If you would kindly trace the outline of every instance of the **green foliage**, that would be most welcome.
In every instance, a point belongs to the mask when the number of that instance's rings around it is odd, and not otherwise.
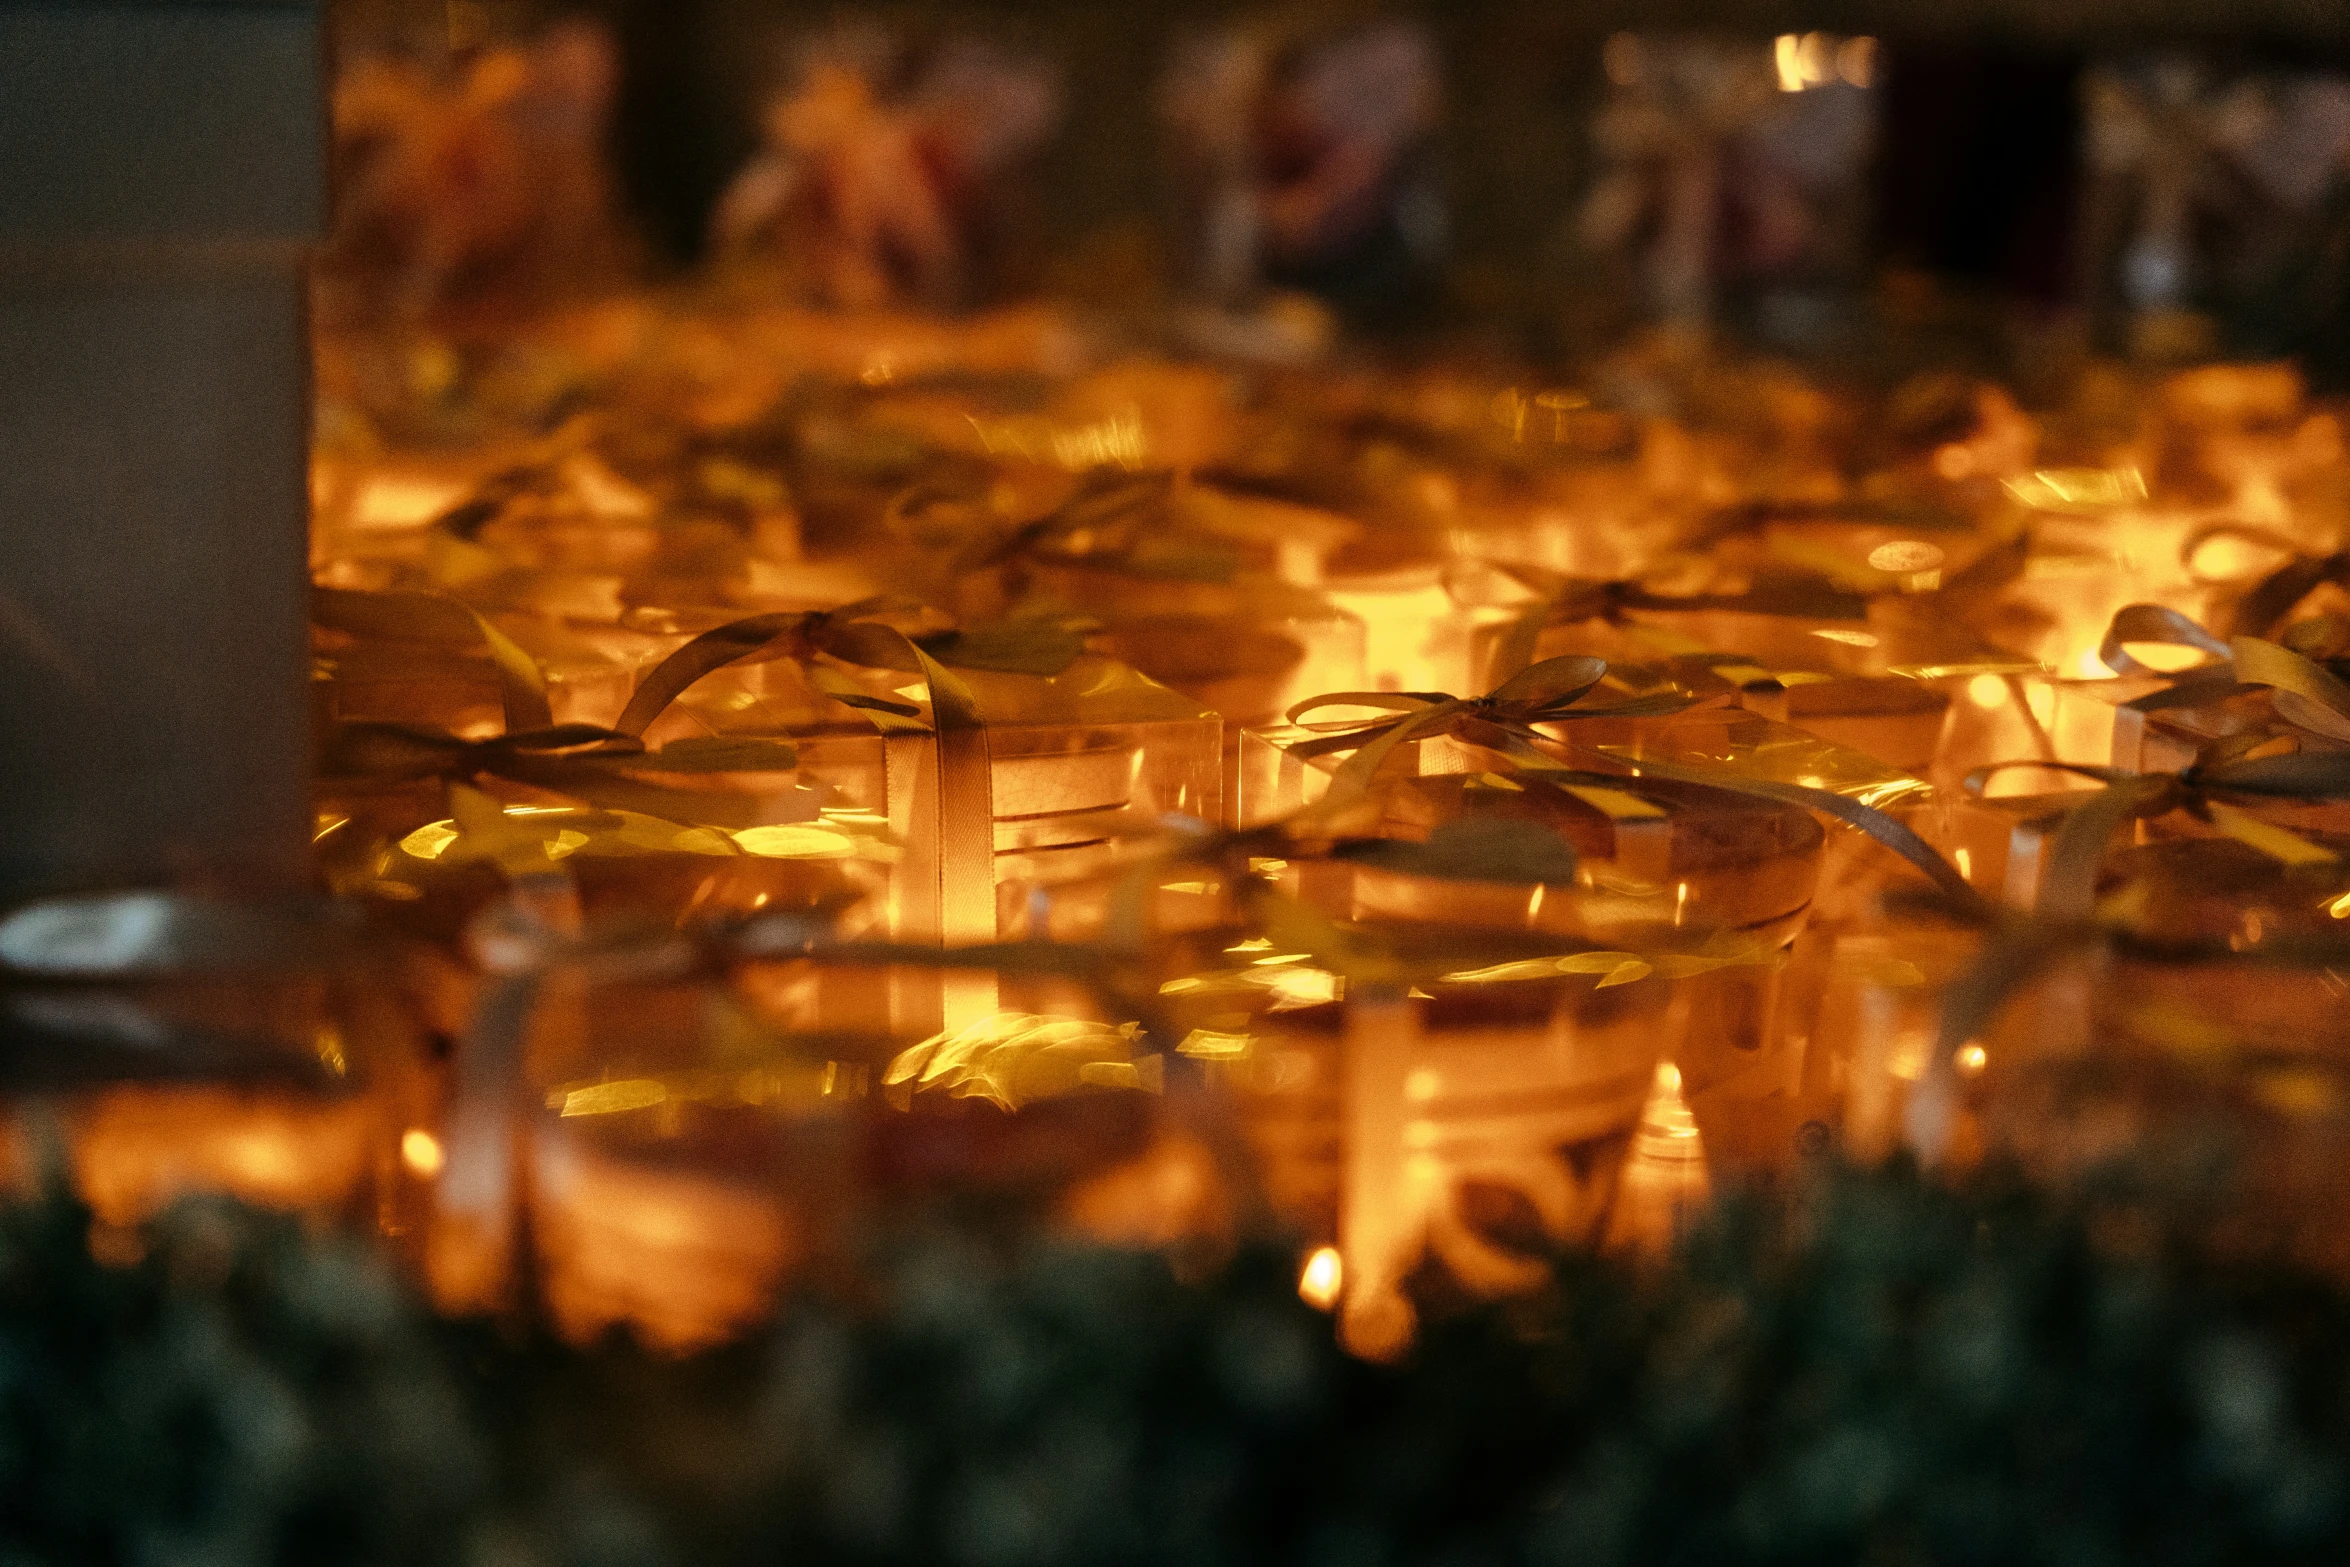
[[[2161,1210],[2116,1199],[2058,1198],[1994,1177],[1953,1189],[1895,1170],[1825,1171],[1792,1193],[1734,1196],[1697,1230],[1677,1264],[1648,1273],[1565,1256],[1543,1295],[1506,1306],[1475,1305],[1423,1279],[1424,1337],[1406,1365],[1379,1368],[1346,1358],[1294,1291],[1294,1254],[1267,1244],[1212,1263],[946,1227],[909,1227],[877,1250],[853,1287],[808,1292],[752,1343],[678,1362],[615,1343],[582,1352],[472,1324],[434,1325],[352,1247],[220,1205],[182,1209],[146,1232],[140,1261],[110,1268],[89,1259],[87,1213],[55,1196],[0,1212],[0,1562],[478,1562],[510,1567],[651,1567],[672,1563],[1176,1564],[2173,1563],[2341,1561],[2350,1545],[2350,1295],[2277,1263],[2217,1260]]]
[[[350,1242],[309,1237],[290,1223],[221,1204],[188,1204],[140,1234],[106,1237],[143,1254],[108,1267],[91,1258],[89,1213],[56,1195],[0,1208],[0,1560],[14,1565],[364,1563],[447,1562],[480,1493],[487,1464],[459,1390],[426,1325],[380,1259]]]

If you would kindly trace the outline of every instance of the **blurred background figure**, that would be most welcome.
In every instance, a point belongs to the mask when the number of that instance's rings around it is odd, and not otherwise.
[[[560,21],[525,41],[475,45],[457,38],[448,49],[357,48],[343,58],[333,100],[335,222],[318,268],[322,309],[329,323],[493,314],[620,278],[630,257],[617,222],[605,148],[608,116],[618,69],[610,33],[591,19]]]
[[[1059,74],[1049,63],[984,40],[949,36],[916,46],[875,27],[847,27],[800,45],[784,86],[770,101],[763,118],[764,143],[728,186],[712,218],[711,249],[724,266],[774,281],[792,296],[851,310],[912,303],[932,308],[965,307],[998,292],[1018,263],[1011,219],[1019,168],[1051,135],[1061,112]]]
[[[2279,353],[2308,345],[2294,341],[2315,323],[2340,316],[2341,247],[2350,237],[2345,182],[2350,173],[2350,77],[2303,71],[2226,71],[2186,56],[2101,61],[2085,74],[2083,155],[2088,186],[2083,218],[2097,328],[2105,344],[2143,358],[2178,359],[2219,351]]]
[[[1447,249],[1448,219],[1437,187],[1433,143],[1442,108],[1441,65],[1433,38],[1416,22],[1378,18],[1330,25],[1297,13],[1274,13],[1178,43],[1161,94],[1181,206],[1186,275],[1209,301],[1238,304],[1266,285],[1307,289],[1358,315],[1418,302],[1432,290]]]
[[[1579,238],[1591,254],[1616,261],[1655,322],[1691,330],[1715,324],[1733,307],[1766,337],[1803,338],[1826,329],[1838,295],[1856,285],[1867,224],[1865,185],[1875,137],[1876,41],[1817,33],[1746,39],[1618,33],[1601,50],[1609,90],[1591,125],[1595,175],[1578,213]]]

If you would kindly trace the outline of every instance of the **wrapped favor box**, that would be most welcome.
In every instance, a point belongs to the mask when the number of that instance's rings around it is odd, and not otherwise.
[[[778,658],[702,682],[650,723],[647,738],[756,733],[791,740],[802,779],[823,790],[828,807],[882,824],[898,851],[890,927],[902,940],[993,940],[1000,901],[1018,904],[1028,884],[1125,837],[1154,830],[1171,813],[1213,821],[1220,815],[1222,723],[1215,714],[1113,660],[1088,652],[1051,675],[957,669],[958,716],[942,737],[936,707],[920,675],[820,659],[822,689],[797,662]],[[828,690],[865,705],[843,707]],[[859,713],[884,713],[879,726]]]

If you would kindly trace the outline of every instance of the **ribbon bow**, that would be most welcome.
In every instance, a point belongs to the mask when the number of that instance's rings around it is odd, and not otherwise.
[[[2255,754],[2278,737],[2246,734],[2207,746],[2194,764],[2176,773],[2138,774],[2107,766],[2049,761],[2001,762],[1970,772],[1963,787],[1980,797],[1993,775],[2018,766],[2057,771],[2098,781],[2105,787],[2068,811],[2056,834],[2035,908],[2041,916],[2060,921],[2086,921],[2094,905],[2096,874],[2110,838],[2125,823],[2183,809],[2230,836],[2287,863],[2330,862],[2337,857],[2328,849],[2212,796],[2226,794],[2289,799],[2350,799],[2350,752]]]
[[[1286,713],[1293,725],[1309,712],[1335,706],[1380,708],[1395,715],[1313,726],[1327,731],[1290,748],[1306,758],[1353,750],[1354,754],[1336,771],[1326,798],[1340,804],[1364,793],[1386,758],[1405,743],[1463,733],[1516,759],[1548,767],[1553,760],[1527,743],[1544,737],[1539,726],[1583,718],[1647,716],[1682,711],[1693,704],[1687,695],[1637,697],[1623,702],[1592,704],[1584,700],[1606,677],[1608,666],[1602,659],[1565,655],[1525,667],[1482,698],[1458,698],[1439,693],[1381,692],[1333,693],[1299,702]]]
[[[2293,725],[2333,740],[2350,742],[2350,685],[2316,660],[2282,642],[2241,634],[2222,640],[2177,611],[2153,604],[2134,604],[2117,611],[2100,644],[2100,659],[2119,673],[2156,676],[2172,681],[2170,689],[2135,702],[2141,708],[2187,705],[2210,700],[2242,687],[2259,686],[2271,689],[2276,712]],[[2152,669],[2126,651],[2132,643],[2152,643],[2193,648],[2213,656],[2214,662],[2171,674]],[[2285,631],[2285,637],[2317,646],[2316,636],[2295,637],[2297,627]],[[2306,622],[2306,626],[2329,630],[2323,622]]]

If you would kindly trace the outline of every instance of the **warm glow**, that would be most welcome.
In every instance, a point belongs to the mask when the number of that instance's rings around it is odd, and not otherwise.
[[[1979,1043],[1967,1043],[1955,1053],[1954,1061],[1958,1071],[1963,1075],[1971,1077],[1982,1072],[1987,1064],[1987,1052]]]
[[[1835,73],[1835,53],[1827,36],[1816,33],[1780,35],[1774,40],[1773,57],[1780,91],[1793,93],[1829,83]]]
[[[844,857],[854,853],[856,845],[849,837],[818,826],[794,824],[759,826],[735,831],[728,836],[748,854],[763,857],[802,859]]]
[[[1606,76],[1613,85],[1620,87],[1638,86],[1645,72],[1644,54],[1638,36],[1627,31],[1611,35],[1602,48],[1602,63]]]
[[[2328,906],[2328,911],[2334,919],[2350,918],[2350,892],[2346,892],[2332,901]]]
[[[1904,540],[1883,544],[1872,551],[1867,558],[1869,566],[1881,571],[1897,574],[1910,574],[1933,571],[1944,563],[1945,553],[1940,547],[1922,540]]]
[[[1862,36],[1846,40],[1836,53],[1836,73],[1845,83],[1856,88],[1867,89],[1873,86],[1877,63],[1878,43],[1874,37]]]
[[[1953,851],[1956,866],[1962,878],[1972,879],[1971,855],[1968,849],[1961,847]]]
[[[1969,698],[1976,706],[1986,709],[1996,709],[2005,703],[2009,694],[2008,683],[2003,677],[1991,674],[1979,674],[1970,679],[1967,689]]]
[[[445,1163],[445,1155],[439,1140],[420,1127],[404,1132],[400,1146],[402,1163],[414,1176],[430,1181],[440,1173]]]
[[[1801,92],[1805,86],[1800,67],[1800,41],[1796,34],[1783,34],[1774,40],[1774,61],[1777,73],[1779,89],[1784,92]]]
[[[1336,1305],[1342,1289],[1343,1279],[1343,1265],[1340,1253],[1336,1247],[1324,1246],[1313,1252],[1307,1260],[1300,1275],[1298,1290],[1301,1299],[1317,1310],[1328,1311]]]
[[[436,860],[459,835],[453,821],[439,821],[416,829],[401,839],[399,846],[402,852],[414,858],[429,861]]]

